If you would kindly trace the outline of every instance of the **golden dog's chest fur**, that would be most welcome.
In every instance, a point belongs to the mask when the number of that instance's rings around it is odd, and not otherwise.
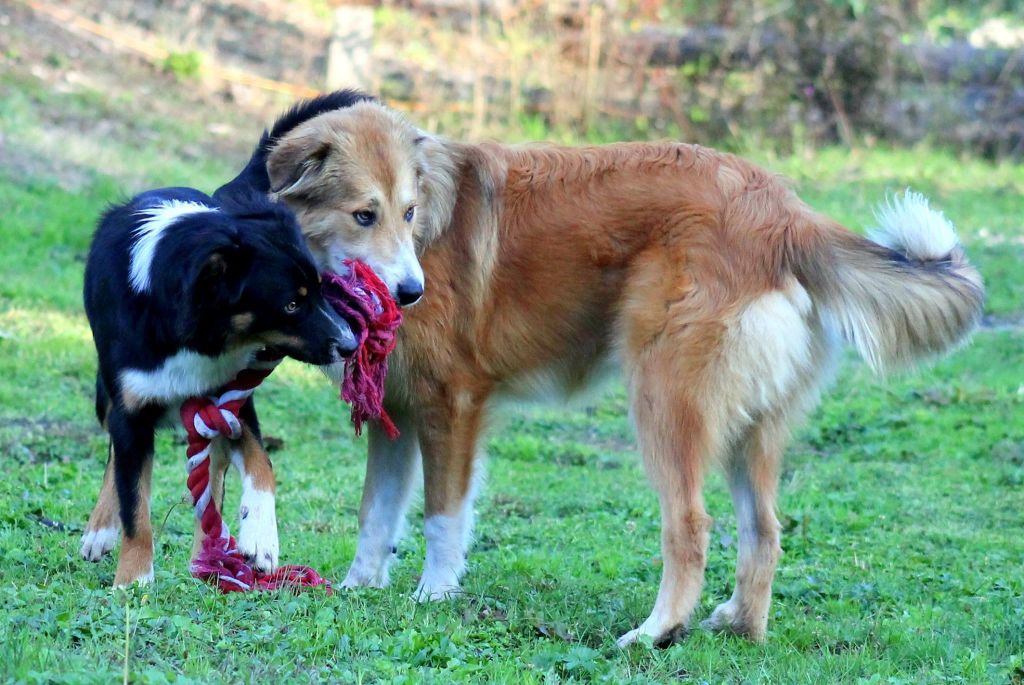
[[[582,388],[610,357],[622,362],[641,453],[661,503],[663,576],[653,610],[644,624],[620,638],[623,646],[645,634],[664,644],[684,633],[700,595],[709,526],[701,491],[706,466],[721,463],[728,477],[740,528],[734,596],[715,610],[707,625],[761,639],[765,634],[773,573],[780,553],[775,501],[779,465],[790,428],[815,401],[843,336],[876,368],[901,365],[948,350],[968,334],[980,314],[983,292],[977,272],[967,263],[949,223],[921,197],[909,194],[889,209],[876,242],[859,236],[809,209],[782,182],[744,160],[693,145],[658,143],[579,148],[461,144],[421,135],[399,116],[376,104],[365,103],[311,120],[283,138],[268,159],[272,186],[296,211],[322,266],[334,266],[338,255],[356,255],[387,275],[415,245],[427,289],[421,302],[407,311],[388,381],[388,403],[404,434],[395,444],[371,429],[358,550],[344,585],[385,585],[419,457],[423,461],[427,555],[417,595],[437,599],[458,591],[471,529],[476,449],[492,396],[550,384],[567,393]],[[368,205],[382,217],[373,234],[354,230],[349,214]],[[402,224],[399,217],[416,191],[416,222]]]

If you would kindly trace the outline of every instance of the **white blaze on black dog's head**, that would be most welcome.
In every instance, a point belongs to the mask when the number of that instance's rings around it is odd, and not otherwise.
[[[130,274],[129,279],[132,289],[139,294],[149,291],[152,281],[151,268],[156,249],[165,230],[186,215],[207,212],[217,212],[217,209],[197,202],[169,199],[141,210],[137,213],[147,218],[133,232],[133,241],[130,251]]]
[[[293,129],[274,146],[267,163],[271,191],[295,210],[311,250],[321,266],[339,271],[343,259],[363,260],[380,275],[400,305],[416,303],[424,291],[424,275],[416,254],[417,239],[422,231],[419,202],[418,131],[397,114],[369,101],[319,116]]]

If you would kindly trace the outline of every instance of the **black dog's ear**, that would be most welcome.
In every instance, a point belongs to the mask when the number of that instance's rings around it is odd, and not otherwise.
[[[175,322],[176,333],[181,340],[188,341],[194,349],[205,354],[215,355],[220,353],[226,329],[218,324],[229,316],[232,306],[239,301],[249,276],[252,260],[238,244],[229,244],[212,248],[205,258],[197,262],[191,273],[184,275],[185,281],[183,291],[175,308],[177,315]]]
[[[192,288],[192,301],[198,303],[206,302],[213,305],[227,307],[238,302],[241,296],[251,264],[247,252],[236,243],[213,250],[202,263],[194,280]]]
[[[274,147],[267,159],[267,168],[271,192],[286,196],[300,194],[312,185],[322,170],[325,161],[330,152],[330,143],[315,135],[306,135],[284,140]]]

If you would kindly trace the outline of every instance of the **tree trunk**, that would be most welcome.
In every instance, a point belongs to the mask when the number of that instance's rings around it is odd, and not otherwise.
[[[369,91],[374,89],[372,52],[374,32],[373,22],[374,2],[335,2],[331,3],[333,7],[333,30],[328,46],[326,84],[328,90],[343,88],[355,88]]]

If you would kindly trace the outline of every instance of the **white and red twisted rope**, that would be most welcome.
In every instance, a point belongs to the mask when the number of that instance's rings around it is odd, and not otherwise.
[[[309,566],[285,565],[271,573],[255,572],[239,551],[215,503],[210,480],[210,453],[214,439],[221,437],[234,442],[242,438],[243,428],[238,413],[254,391],[281,361],[262,352],[250,367],[242,371],[215,396],[191,398],[181,405],[181,418],[187,433],[187,486],[192,497],[195,514],[206,537],[199,554],[191,563],[190,570],[194,577],[214,582],[223,592],[248,591],[253,589],[274,590],[282,587],[325,586],[330,592],[330,583]]]
[[[261,352],[251,367],[243,370],[214,396],[191,398],[183,403],[180,413],[187,435],[187,482],[195,512],[205,536],[199,555],[191,562],[190,571],[194,577],[215,582],[223,592],[306,586],[324,586],[330,594],[331,584],[310,567],[297,565],[284,566],[269,574],[256,572],[246,563],[215,504],[210,483],[210,451],[213,440],[220,436],[232,441],[240,440],[243,429],[238,413],[254,391],[279,363],[281,358]],[[386,286],[367,265],[356,261],[346,261],[349,272],[344,277],[327,271],[323,276],[323,291],[331,306],[357,330],[360,342],[359,350],[345,361],[345,375],[342,384],[342,398],[352,404],[352,421],[358,435],[364,420],[379,420],[392,440],[399,434],[383,407],[387,357],[395,346],[395,332],[403,319]]]

